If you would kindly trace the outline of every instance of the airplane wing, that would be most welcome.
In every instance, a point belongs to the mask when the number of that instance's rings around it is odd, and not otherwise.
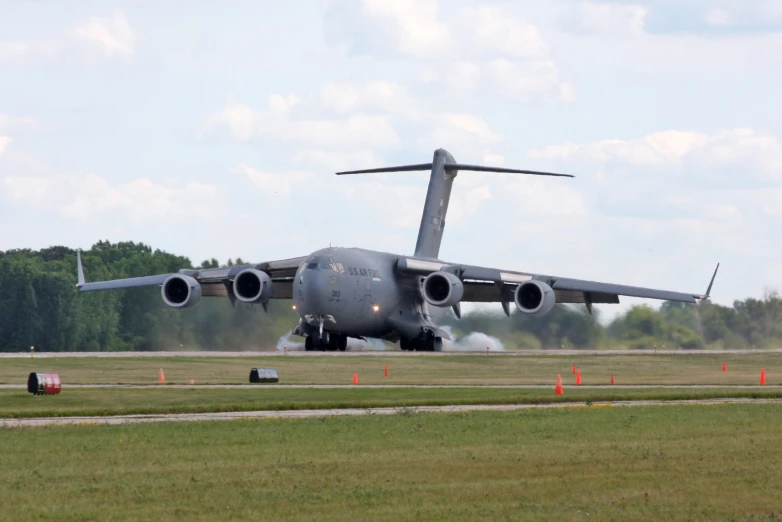
[[[77,252],[78,288],[80,292],[150,286],[161,286],[171,275],[187,275],[197,280],[202,288],[202,296],[230,297],[233,303],[234,297],[231,289],[231,283],[236,275],[245,269],[252,268],[266,272],[273,281],[271,299],[292,299],[292,283],[295,273],[306,257],[301,257],[226,267],[203,269],[183,269],[175,273],[148,276],[89,283],[85,281],[80,252]]]
[[[500,302],[508,315],[509,313],[508,303],[513,301],[512,293],[516,286],[527,281],[533,280],[545,283],[553,289],[557,303],[584,303],[590,310],[593,303],[619,303],[619,296],[635,297],[694,303],[698,300],[708,299],[719,265],[717,267],[705,294],[689,293],[607,283],[481,267],[406,257],[398,257],[397,268],[400,272],[424,275],[440,270],[453,273],[462,280],[464,287],[462,302]]]

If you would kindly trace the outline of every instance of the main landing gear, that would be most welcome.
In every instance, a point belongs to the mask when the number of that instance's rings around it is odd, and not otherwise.
[[[331,334],[328,332],[324,331],[323,336],[319,338],[316,332],[310,335],[305,338],[305,351],[345,351],[347,346],[347,336],[342,334]]]
[[[438,352],[442,351],[442,337],[437,337],[431,332],[421,333],[421,335],[414,339],[400,338],[400,348],[404,351],[431,351]]]

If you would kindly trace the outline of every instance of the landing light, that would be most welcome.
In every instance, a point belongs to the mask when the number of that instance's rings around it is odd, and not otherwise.
[[[293,306],[292,304],[292,309],[294,310],[298,309],[297,308],[295,304]]]
[[[378,306],[380,305],[373,305],[372,308],[374,312],[378,312],[380,307]]]

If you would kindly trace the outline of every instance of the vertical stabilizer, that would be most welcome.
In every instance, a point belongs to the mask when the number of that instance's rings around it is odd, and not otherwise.
[[[437,258],[445,226],[445,221],[453,182],[457,174],[457,170],[444,168],[446,164],[457,164],[450,153],[443,149],[437,149],[434,153],[430,179],[425,202],[414,255],[424,257]]]
[[[450,153],[443,149],[439,149],[434,152],[432,163],[404,165],[400,166],[338,172],[337,175],[419,171],[431,170],[431,174],[414,255],[422,257],[438,258],[453,181],[459,171],[491,172],[561,177],[573,177],[573,175],[479,165],[458,164]]]

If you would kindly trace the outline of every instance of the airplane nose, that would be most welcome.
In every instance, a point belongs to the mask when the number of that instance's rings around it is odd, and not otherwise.
[[[329,284],[327,275],[318,271],[308,271],[308,273],[304,274],[302,283],[305,309],[310,313],[324,313],[324,309],[328,298],[327,293]]]

